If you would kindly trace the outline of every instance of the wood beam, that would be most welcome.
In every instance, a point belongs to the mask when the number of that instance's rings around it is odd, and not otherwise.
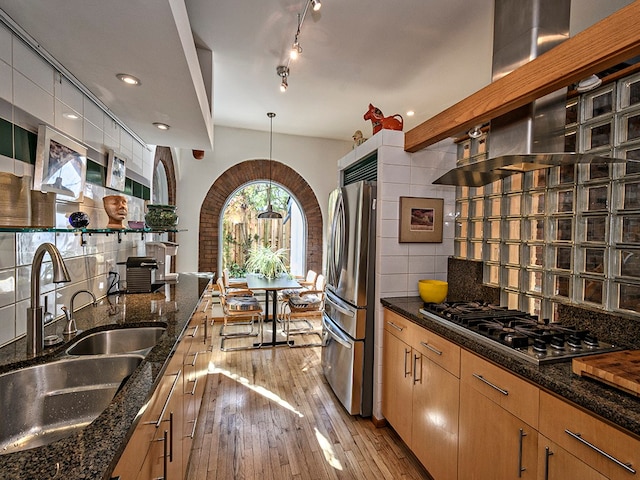
[[[428,120],[408,131],[405,136],[405,151],[415,152],[446,138],[451,137],[529,103],[547,94],[576,82],[594,73],[604,70],[640,54],[640,0],[636,1],[565,41],[554,48],[492,83]]]

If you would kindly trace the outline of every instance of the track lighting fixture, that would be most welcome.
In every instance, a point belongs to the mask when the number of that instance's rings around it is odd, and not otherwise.
[[[479,138],[482,134],[481,125],[477,125],[472,128],[472,129],[468,131],[468,136],[474,139],[475,139]]]
[[[281,78],[280,91],[285,92],[288,87],[289,66],[291,61],[296,59],[302,54],[302,48],[299,39],[303,23],[310,6],[312,7],[312,10],[317,12],[321,7],[321,0],[307,0],[303,12],[297,16],[298,21],[297,24],[297,28],[291,48],[289,52],[289,56],[285,65],[281,65],[277,67],[277,73]]]

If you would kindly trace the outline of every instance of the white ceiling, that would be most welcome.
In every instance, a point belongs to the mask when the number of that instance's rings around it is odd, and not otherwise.
[[[490,80],[493,19],[493,0],[396,0],[392,2],[355,0],[325,0],[319,13],[308,13],[300,35],[303,55],[290,65],[289,88],[286,93],[280,93],[276,66],[285,62],[297,27],[297,15],[302,12],[307,0],[0,0],[0,8],[52,55],[146,143],[184,148],[211,149],[212,126],[205,85],[197,60],[195,45],[213,52],[213,124],[268,131],[267,111],[277,112],[273,124],[274,132],[350,141],[353,131],[361,129],[368,138],[372,126],[362,118],[370,102],[380,108],[386,116],[398,113],[404,117],[406,131],[488,84]],[[121,72],[133,74],[143,80],[140,87],[127,87],[114,77]],[[596,0],[573,0],[591,14]],[[160,132],[151,125],[158,121],[171,125],[169,132]],[[415,117],[407,117],[407,110],[415,110]]]

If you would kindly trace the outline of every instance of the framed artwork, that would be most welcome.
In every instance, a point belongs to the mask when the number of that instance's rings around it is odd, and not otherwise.
[[[442,243],[443,221],[443,199],[437,198],[400,197],[400,206],[399,243]]]
[[[125,190],[126,168],[127,158],[113,150],[109,150],[108,155],[108,160],[106,182],[106,187],[120,191]]]
[[[87,161],[86,156],[88,150],[85,146],[48,126],[40,125],[38,131],[38,137],[33,189],[43,192],[54,192],[63,200],[76,201],[82,201],[85,186]]]

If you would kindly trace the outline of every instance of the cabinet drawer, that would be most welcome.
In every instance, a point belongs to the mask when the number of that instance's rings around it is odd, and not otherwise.
[[[432,332],[415,324],[415,328],[411,345],[423,355],[455,376],[460,378],[460,347]]]
[[[640,441],[611,426],[594,416],[572,405],[545,392],[540,393],[540,432],[553,441],[610,479],[623,479],[638,478],[631,470],[640,471]]]
[[[412,344],[412,337],[413,327],[415,324],[406,318],[387,309],[384,309],[384,329],[407,344]]]
[[[466,382],[476,390],[531,426],[537,429],[539,406],[539,388],[531,384],[498,366],[492,364],[465,350],[461,351],[461,380]]]

